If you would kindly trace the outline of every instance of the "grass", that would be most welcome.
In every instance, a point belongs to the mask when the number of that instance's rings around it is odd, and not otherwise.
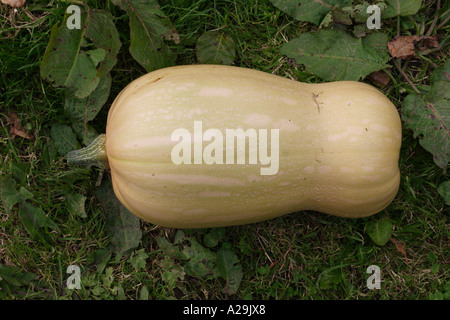
[[[64,5],[39,6],[27,13],[21,10],[13,16],[5,5],[0,6],[0,120],[0,169],[2,177],[12,172],[33,195],[32,203],[41,206],[46,214],[56,221],[60,229],[52,246],[32,240],[19,219],[17,207],[9,213],[0,207],[0,266],[15,266],[23,274],[28,271],[36,276],[30,285],[21,285],[11,292],[0,289],[5,299],[230,299],[424,299],[448,297],[450,278],[448,271],[449,244],[448,210],[436,187],[449,178],[433,163],[432,156],[421,147],[408,130],[404,132],[400,163],[401,185],[396,199],[383,213],[366,219],[346,220],[313,212],[301,212],[261,223],[226,228],[219,245],[231,247],[242,265],[243,277],[238,292],[230,296],[223,291],[224,279],[186,276],[170,285],[162,279],[166,270],[182,270],[182,262],[168,260],[157,244],[158,236],[173,240],[177,230],[142,223],[143,237],[140,247],[127,256],[110,259],[105,266],[88,267],[92,254],[108,246],[109,240],[104,228],[104,215],[94,196],[98,171],[68,168],[57,152],[50,138],[51,124],[68,122],[63,112],[64,96],[62,89],[52,87],[40,78],[39,65],[49,38],[51,26],[63,19]],[[179,55],[178,64],[195,63],[195,41],[204,31],[220,28],[232,36],[237,46],[237,64],[305,82],[320,82],[319,78],[306,73],[279,53],[280,47],[301,32],[312,30],[311,25],[293,20],[273,7],[269,1],[256,1],[254,7],[244,0],[206,1],[165,0],[160,4],[179,32],[182,42],[173,48]],[[130,81],[145,72],[128,54],[127,17],[109,2],[91,1],[92,7],[107,8],[115,15],[122,43],[118,64],[113,72],[111,99]],[[405,71],[416,86],[426,85],[434,65],[442,65],[448,58],[448,52],[438,51],[423,58],[412,59]],[[382,246],[376,245],[366,233],[366,224],[383,216],[388,216],[394,226],[392,240]],[[394,68],[391,84],[383,90],[400,109],[404,96],[414,90]],[[76,191],[86,196],[87,219],[67,213],[63,195]],[[65,286],[67,277],[66,268],[71,264],[83,267],[82,289],[70,290]],[[21,124],[33,138],[12,137],[5,116],[10,111],[16,112]],[[431,25],[435,14],[435,1],[425,1],[424,6],[415,18],[418,27]],[[369,275],[366,271],[370,265],[378,265],[381,271],[382,289],[370,291],[365,284]],[[104,131],[108,104],[98,115],[94,124],[99,133]],[[391,36],[400,32],[394,20],[382,30]],[[191,230],[190,235],[202,243],[208,230]],[[139,251],[146,255],[137,266]]]

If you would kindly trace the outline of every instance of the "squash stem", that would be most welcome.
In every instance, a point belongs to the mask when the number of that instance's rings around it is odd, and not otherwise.
[[[67,162],[69,166],[88,166],[90,165],[98,167],[102,169],[109,169],[108,161],[105,144],[106,142],[106,134],[101,134],[97,137],[96,137],[92,143],[84,148],[76,150],[69,152],[66,156]]]

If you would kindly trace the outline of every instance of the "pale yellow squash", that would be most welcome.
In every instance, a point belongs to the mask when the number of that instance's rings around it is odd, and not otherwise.
[[[380,91],[369,85],[359,82],[344,81],[320,84],[307,84],[259,71],[243,68],[213,65],[196,65],[167,68],[149,73],[130,83],[118,96],[110,109],[107,122],[106,135],[102,137],[116,195],[129,210],[142,219],[157,225],[180,228],[217,227],[257,222],[304,210],[312,210],[342,217],[365,217],[379,212],[388,206],[396,195],[399,185],[399,171],[398,164],[401,141],[401,122],[396,108]],[[250,163],[250,138],[245,145],[245,163],[226,163],[226,153],[232,151],[239,153],[237,139],[233,150],[226,149],[226,130],[239,128],[256,132],[258,141],[266,141],[268,146],[267,155],[273,155],[270,165],[257,158],[257,163]],[[183,138],[172,139],[172,134],[181,128],[195,136],[194,121],[201,122],[202,133],[223,133],[223,149],[219,149],[220,136],[214,135],[209,141],[202,136],[191,145],[191,154],[178,152]],[[175,164],[173,152],[181,156],[189,157],[193,163]],[[216,157],[216,163],[208,164],[207,158],[201,158],[202,153]],[[261,169],[271,167],[270,174],[263,174]],[[257,144],[258,152],[265,146]],[[218,160],[223,152],[223,164]],[[261,135],[266,130],[267,138]]]

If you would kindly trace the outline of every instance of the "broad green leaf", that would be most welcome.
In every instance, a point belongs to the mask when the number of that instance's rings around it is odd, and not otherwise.
[[[22,201],[19,206],[19,216],[26,230],[34,239],[38,239],[42,241],[50,244],[53,242],[50,233],[50,229],[54,230],[59,231],[59,228],[53,220],[46,216],[42,208],[33,205],[27,202]]]
[[[145,249],[142,249],[137,251],[130,256],[128,260],[135,270],[138,271],[145,268],[147,263],[146,260],[149,256],[148,255],[145,251]]]
[[[216,264],[217,254],[201,245],[194,239],[189,239],[191,245],[184,248],[183,251],[186,257],[189,257],[189,261],[185,264],[185,270],[186,274],[193,276],[203,277],[208,276],[212,276],[212,277],[216,275]]]
[[[65,125],[58,124],[54,124],[51,129],[51,136],[60,154],[64,156],[71,151],[79,148],[79,144],[74,133],[70,127]]]
[[[213,64],[232,65],[234,61],[236,53],[234,40],[229,36],[223,32],[219,30],[215,30],[211,31],[208,31],[202,34],[199,38],[196,45],[197,55],[198,62],[202,64]]]
[[[175,245],[171,243],[165,238],[161,236],[157,238],[157,243],[159,247],[164,253],[166,255],[169,257],[174,259],[185,260],[189,259],[189,257],[184,254],[177,245]]]
[[[1,199],[7,212],[11,210],[14,205],[19,204],[19,216],[26,230],[33,238],[42,240],[48,243],[52,242],[50,235],[50,229],[59,231],[59,228],[53,220],[46,216],[42,209],[33,205],[26,201],[33,198],[33,194],[23,187],[17,190],[17,185],[14,179],[10,176],[7,176],[2,179],[0,185]]]
[[[31,199],[35,196],[24,187],[20,187],[19,191],[17,190],[17,186],[16,182],[10,175],[3,177],[0,183],[0,191],[2,203],[8,213],[14,205],[22,202],[26,200]]]
[[[181,230],[177,230],[176,235],[175,233],[174,244],[178,244],[182,243],[185,239],[185,233]]]
[[[330,24],[335,23],[335,24],[352,25],[352,21],[351,16],[352,10],[349,10],[349,8],[341,8],[336,6],[332,8],[330,12],[326,15],[322,21],[319,26],[319,28],[328,28]]]
[[[145,285],[141,288],[140,295],[140,300],[149,300],[149,291],[147,286]]]
[[[88,256],[86,261],[88,265],[96,265],[97,269],[97,273],[101,274],[103,272],[111,258],[111,250],[109,249],[99,249],[95,251],[92,251]]]
[[[178,279],[183,281],[186,274],[183,267],[179,265],[174,265],[176,266],[171,266],[170,270],[166,270],[162,275],[162,278],[165,283],[167,283],[170,287],[174,287]]]
[[[348,25],[352,25],[353,22],[352,21],[350,13],[347,11],[345,11],[338,7],[334,7],[330,12],[331,13],[333,22],[339,24]]]
[[[21,196],[16,187],[16,181],[10,176],[6,176],[1,179],[0,183],[0,187],[1,199],[6,212],[10,212],[14,205],[21,202]]]
[[[109,267],[105,269],[105,273],[100,275],[100,276],[102,283],[105,287],[110,288],[114,280],[114,276],[113,274],[114,270],[113,267]]]
[[[232,250],[228,248],[221,248],[217,254],[217,268],[221,277],[226,280],[225,292],[228,294],[232,294],[236,293],[240,285],[243,276],[242,267],[238,258]]]
[[[112,252],[118,255],[122,255],[126,252],[139,246],[140,241],[142,237],[142,232],[140,228],[140,220],[134,215],[124,206],[120,202],[116,196],[112,187],[112,183],[110,179],[105,179],[95,192],[96,196],[100,203],[105,216],[105,232],[109,235]]]
[[[296,19],[296,20],[310,22],[318,26],[320,23],[331,9],[335,6],[338,6],[342,8],[351,5],[352,0],[271,0],[272,4],[278,8],[282,11]]]
[[[101,78],[99,83],[95,90],[87,97],[81,99],[76,96],[74,90],[71,88],[66,88],[65,93],[65,100],[64,109],[66,114],[72,122],[72,127],[77,136],[83,140],[83,144],[87,145],[99,134],[92,127],[88,125],[88,122],[93,120],[104,105],[109,97],[111,85],[111,77],[109,73],[102,78]]]
[[[0,265],[0,288],[4,289],[9,288],[19,289],[19,287],[24,286],[28,286],[32,281],[36,279],[36,274],[29,272],[23,272],[17,267]]]
[[[246,236],[241,236],[239,240],[239,246],[240,250],[243,255],[250,255],[252,252],[252,247],[250,243],[250,242]]]
[[[450,61],[443,67],[439,67],[434,70],[431,76],[431,86],[427,94],[410,94],[405,98],[402,110],[402,118],[405,124],[405,128],[413,130],[413,134],[414,138],[419,137],[419,141],[423,148],[432,154],[434,162],[442,169],[446,171],[450,158]]]
[[[106,102],[108,98],[110,92],[111,82],[111,77],[108,73],[104,78],[102,78],[95,90],[92,94],[85,98],[81,99],[77,98],[72,90],[69,88],[65,90],[65,112],[69,117],[73,121],[79,121],[85,125],[86,125],[88,121],[92,121],[96,116],[102,107]]]
[[[184,232],[179,230],[175,238],[176,245],[171,243],[164,237],[158,237],[157,242],[160,248],[166,256],[160,265],[165,271],[162,276],[163,280],[170,286],[174,286],[178,279],[184,279],[185,275],[210,278],[223,278],[226,282],[225,293],[232,294],[236,292],[240,284],[242,277],[242,267],[239,260],[230,247],[224,246],[216,252],[202,246],[194,237],[186,236]],[[215,239],[206,240],[205,242],[212,241],[213,243],[218,239],[222,238],[224,233],[224,228],[217,228],[218,232],[213,232],[213,228],[208,234]],[[181,260],[182,264],[178,264],[175,260]]]
[[[387,6],[385,11],[384,9],[382,14],[382,18],[385,19],[397,16],[410,16],[416,14],[422,6],[422,0],[385,0]]]
[[[88,26],[86,31],[86,35],[97,49],[98,50],[104,50],[105,56],[101,59],[97,59],[99,64],[97,70],[97,76],[101,78],[105,77],[117,62],[117,55],[120,49],[121,45],[119,34],[114,23],[114,17],[109,12],[95,9],[89,9],[89,15],[90,17]]]
[[[21,186],[19,190],[19,193],[22,199],[22,200],[26,200],[34,198],[34,195],[29,191],[25,188]]]
[[[96,283],[98,284],[92,289],[92,294],[96,296],[100,296],[105,293],[106,289],[102,287],[100,283]]]
[[[374,242],[378,245],[382,246],[386,244],[389,240],[391,236],[393,231],[393,227],[392,223],[389,218],[384,217],[377,220],[373,220],[369,221],[366,225],[366,232]]]
[[[95,49],[88,51],[88,55],[92,63],[96,66],[102,61],[104,60],[106,56],[106,52],[104,49],[100,48],[96,49]]]
[[[126,296],[122,285],[120,282],[118,285],[117,297],[116,300],[126,300]]]
[[[28,163],[16,163],[12,161],[10,163],[10,171],[12,175],[13,178],[20,184],[25,184],[27,179],[27,175],[29,170]]]
[[[439,194],[444,198],[446,204],[450,206],[450,181],[447,181],[439,185],[438,190]]]
[[[371,5],[367,2],[363,2],[363,3],[352,6],[350,12],[351,17],[358,23],[366,23],[368,18],[370,17],[371,13],[367,13],[367,8]],[[383,9],[385,9],[385,5],[384,4]],[[381,6],[380,8],[380,12],[382,10]]]
[[[339,30],[320,30],[313,33],[305,33],[290,41],[281,48],[281,53],[291,58],[295,59],[297,63],[304,64],[307,71],[320,77],[326,81],[350,80],[357,81],[364,78],[371,73],[388,67],[387,63],[389,59],[387,48],[387,36],[381,33],[375,33],[358,39],[343,31]]]
[[[51,37],[41,63],[41,76],[48,81],[53,82],[55,86],[70,88],[73,90],[75,96],[81,99],[86,97],[94,91],[98,84],[101,78],[105,76],[117,62],[116,56],[121,45],[118,33],[113,22],[113,18],[111,14],[98,10],[87,9],[90,11],[82,10],[81,21],[82,28],[78,29],[67,29],[67,20],[68,16],[59,24],[54,25],[51,32]]]
[[[85,208],[86,197],[82,195],[77,193],[72,193],[74,194],[70,194],[66,195],[65,200],[65,204],[67,209],[69,213],[86,219],[87,215]]]
[[[52,29],[51,33],[51,37],[41,63],[41,76],[48,81],[53,82],[55,86],[64,87],[72,87],[76,95],[80,98],[86,97],[94,90],[98,83],[97,71],[96,66],[89,56],[86,52],[81,51],[85,29],[84,28],[87,23],[86,14],[82,14],[82,28],[70,30],[66,26],[66,20],[63,21],[61,25],[55,24]]]
[[[157,0],[150,0],[146,1],[138,0],[111,0],[114,4],[119,6],[122,10],[126,11],[129,17],[130,33],[130,46],[129,50],[134,59],[149,72],[157,69],[174,65],[176,56],[170,49],[164,40],[173,40],[179,43],[179,37],[173,25],[160,8]]]
[[[83,123],[79,122],[73,122],[72,124],[72,128],[75,133],[80,140],[81,138],[81,143],[85,146],[87,146],[91,144],[99,135],[99,133],[93,126],[89,124],[83,125]]]
[[[330,289],[334,288],[343,281],[341,266],[337,267],[332,267],[323,271],[319,276],[317,280],[317,285],[322,289]]]
[[[220,240],[224,237],[225,233],[225,228],[212,228],[210,232],[207,233],[204,237],[203,241],[206,246],[212,248],[216,246]]]

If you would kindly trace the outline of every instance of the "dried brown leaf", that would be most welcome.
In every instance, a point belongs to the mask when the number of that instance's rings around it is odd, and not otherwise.
[[[6,125],[10,125],[10,131],[11,139],[13,139],[17,136],[19,136],[26,139],[32,139],[33,137],[31,134],[27,133],[27,132],[20,123],[20,120],[15,112],[7,112],[6,115],[7,122]]]
[[[390,239],[395,245],[398,251],[404,255],[405,261],[407,261],[409,260],[406,253],[405,245],[401,242],[393,238],[390,238]]]
[[[380,71],[376,71],[369,74],[368,78],[372,83],[378,87],[382,88],[389,84],[390,80],[390,78],[388,74],[385,71],[381,70]]]
[[[1,0],[1,3],[4,4],[8,5],[15,8],[21,7],[25,4],[26,0]]]
[[[417,42],[422,38],[419,36],[397,36],[390,42],[388,42],[388,48],[391,55],[393,57],[404,59],[415,55],[415,42]]]
[[[388,42],[388,48],[391,55],[393,57],[404,59],[415,55],[416,46],[419,41],[423,40],[421,44],[420,49],[422,50],[434,47],[439,47],[438,39],[437,38],[437,34],[433,36],[396,36],[392,41]]]
[[[422,47],[421,45],[420,49],[423,50],[431,48],[435,48],[439,47],[438,36],[436,35],[432,35],[434,36],[425,37],[423,40]]]

